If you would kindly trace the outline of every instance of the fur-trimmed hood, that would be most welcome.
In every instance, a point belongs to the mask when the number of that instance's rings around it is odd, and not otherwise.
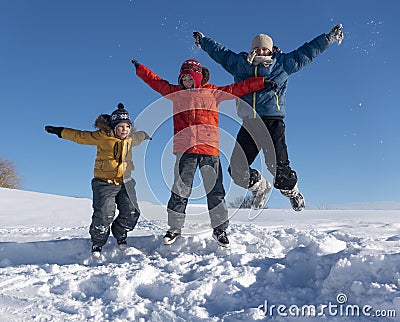
[[[96,128],[106,133],[110,136],[115,136],[113,129],[111,126],[110,121],[111,116],[108,114],[100,114],[95,121],[94,126],[94,128]],[[136,133],[136,129],[134,125],[135,124],[131,124],[131,129],[130,133],[128,137],[134,137],[132,136]]]

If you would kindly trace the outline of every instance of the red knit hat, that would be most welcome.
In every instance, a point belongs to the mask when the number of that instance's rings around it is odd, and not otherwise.
[[[194,87],[197,88],[201,86],[202,79],[203,77],[201,64],[196,60],[194,59],[189,59],[185,61],[184,61],[182,65],[180,70],[180,74],[178,80],[179,84],[182,85],[181,83],[181,79],[183,75],[189,75],[193,78],[194,82]]]

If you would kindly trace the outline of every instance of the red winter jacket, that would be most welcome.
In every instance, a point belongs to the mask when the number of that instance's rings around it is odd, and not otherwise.
[[[264,88],[264,78],[260,77],[250,78],[244,81],[225,86],[218,86],[207,83],[199,88],[191,89],[185,89],[177,85],[173,85],[160,77],[144,65],[139,65],[136,69],[136,74],[153,89],[165,97],[173,102],[174,141],[173,148],[173,153],[182,152],[219,156],[218,110],[218,106],[221,101],[233,99]]]

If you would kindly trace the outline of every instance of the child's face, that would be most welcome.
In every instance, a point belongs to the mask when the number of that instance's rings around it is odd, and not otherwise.
[[[259,47],[257,48],[256,49],[256,54],[259,56],[268,56],[272,55],[272,53],[268,48],[264,47]]]
[[[115,131],[115,133],[117,137],[121,138],[119,139],[124,139],[129,135],[131,128],[131,127],[129,124],[125,123],[120,123],[116,126]]]
[[[185,74],[186,75],[183,75],[181,79],[182,81],[182,85],[187,89],[195,88],[194,87],[194,82],[193,78],[189,75]]]

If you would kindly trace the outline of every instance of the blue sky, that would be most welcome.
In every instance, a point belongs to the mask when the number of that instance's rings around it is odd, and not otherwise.
[[[399,104],[397,94],[399,83],[399,36],[400,24],[397,16],[400,6],[398,1],[343,0],[337,1],[293,0],[276,3],[260,2],[260,7],[240,1],[152,1],[107,0],[78,1],[10,0],[0,2],[0,103],[2,115],[0,157],[14,161],[25,190],[79,197],[91,197],[90,181],[92,177],[95,148],[77,145],[48,134],[43,129],[47,124],[90,130],[96,117],[101,113],[111,113],[119,102],[123,102],[133,118],[137,128],[152,132],[153,140],[133,151],[138,170],[135,175],[139,200],[156,201],[166,205],[169,196],[168,181],[172,179],[173,156],[169,153],[172,122],[168,116],[172,108],[136,76],[129,60],[133,57],[172,83],[176,83],[180,65],[187,58],[196,58],[211,71],[211,83],[225,85],[233,82],[232,77],[193,44],[192,32],[197,29],[236,52],[249,50],[252,38],[259,33],[269,34],[284,52],[293,50],[339,23],[343,24],[345,38],[341,46],[333,45],[308,66],[290,77],[287,99],[286,133],[290,160],[299,177],[299,185],[310,207],[320,207],[349,202],[400,201],[398,188],[400,156]],[[289,203],[275,191],[270,198],[270,207],[289,207]],[[221,114],[234,115],[234,102],[221,106]],[[228,122],[225,130],[235,137],[239,123]],[[226,171],[226,159],[222,156],[226,188],[231,189],[230,179]],[[155,122],[162,114],[168,118],[160,125]]]

